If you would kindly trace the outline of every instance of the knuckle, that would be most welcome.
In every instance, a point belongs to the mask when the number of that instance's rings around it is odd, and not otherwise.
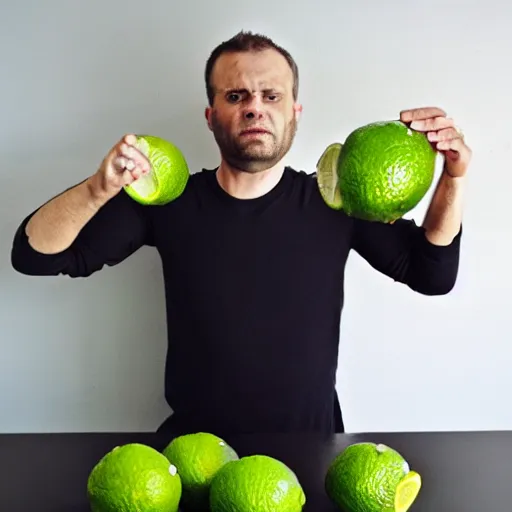
[[[438,116],[431,119],[431,122],[434,127],[434,128],[441,129],[446,127],[446,124],[443,117],[439,116]]]

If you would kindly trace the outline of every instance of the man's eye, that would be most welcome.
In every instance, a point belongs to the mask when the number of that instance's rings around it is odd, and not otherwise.
[[[240,100],[241,95],[236,93],[230,93],[227,98],[229,102],[236,102]]]

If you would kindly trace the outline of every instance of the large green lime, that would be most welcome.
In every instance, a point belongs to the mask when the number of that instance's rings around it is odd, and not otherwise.
[[[182,490],[181,481],[176,469],[163,454],[151,447],[141,444],[134,443],[116,447],[105,455],[94,467],[89,476],[87,484],[87,493],[91,512],[177,512]]]
[[[400,121],[387,121],[368,124],[351,132],[343,144],[339,143],[330,144],[322,154],[317,164],[317,181],[323,198],[328,205],[335,209],[341,209],[350,216],[371,221],[393,222],[414,208],[423,198],[432,184],[435,172],[436,152],[424,134],[413,130]]]
[[[124,189],[134,200],[145,205],[164,205],[178,198],[183,192],[187,184],[190,175],[188,165],[184,156],[180,149],[167,140],[155,136],[145,135],[138,135],[136,146],[149,160],[151,165],[151,171],[146,175],[142,176]]]
[[[217,473],[212,482],[210,490],[210,504],[211,512],[301,512],[306,501],[305,494],[294,472],[282,462],[274,458],[264,455],[251,455],[228,463]]]
[[[199,433],[186,434],[173,439],[162,452],[176,468],[181,478],[183,488],[182,497],[182,502],[188,510],[208,510],[210,485],[213,478],[216,474],[226,463],[239,458],[235,450],[222,439],[210,433],[198,432]]]
[[[421,477],[417,472],[411,471],[405,459],[395,450],[385,445],[366,442],[351,444],[339,454],[330,465],[325,478],[325,489],[330,499],[344,512],[406,512],[415,500],[421,488]]]

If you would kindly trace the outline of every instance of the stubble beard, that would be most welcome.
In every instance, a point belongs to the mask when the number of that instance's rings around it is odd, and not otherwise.
[[[256,140],[245,142],[237,140],[230,136],[223,128],[218,121],[217,117],[213,113],[212,120],[212,130],[222,156],[229,165],[243,172],[252,173],[256,173],[264,171],[274,166],[287,154],[291,147],[297,130],[297,122],[294,116],[287,124],[281,140],[276,139],[275,133],[262,136],[265,138],[271,138],[271,142],[267,141]]]

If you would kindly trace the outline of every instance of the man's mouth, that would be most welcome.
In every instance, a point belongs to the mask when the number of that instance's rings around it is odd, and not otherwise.
[[[244,130],[241,133],[241,135],[245,135],[262,134],[267,134],[271,133],[267,130],[263,128],[252,128]]]

